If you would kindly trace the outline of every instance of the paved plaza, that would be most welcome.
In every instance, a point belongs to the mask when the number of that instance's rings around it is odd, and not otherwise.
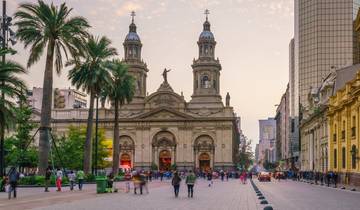
[[[97,195],[95,192],[95,185],[86,185],[83,192],[78,191],[70,192],[67,186],[63,192],[59,193],[54,189],[49,193],[42,192],[43,188],[25,188],[19,189],[19,197],[15,200],[7,200],[5,192],[0,194],[0,210],[24,210],[28,209],[43,210],[112,210],[120,209],[125,210],[165,210],[169,209],[216,210],[261,210],[267,205],[261,205],[252,187],[249,183],[245,185],[240,184],[239,180],[229,180],[229,182],[222,182],[216,179],[212,187],[208,187],[206,181],[202,180],[198,180],[195,190],[195,194],[194,198],[188,198],[185,184],[181,186],[179,198],[174,198],[172,187],[169,180],[163,182],[154,181],[149,184],[149,194],[139,195],[123,192],[124,183],[117,183],[121,189],[119,193]],[[260,183],[255,180],[255,183],[273,208],[283,210],[295,210],[299,209],[318,210],[333,210],[337,209],[346,210],[358,210],[358,200],[360,197],[360,192],[352,192],[343,190],[312,185],[300,182],[286,181],[266,183]]]

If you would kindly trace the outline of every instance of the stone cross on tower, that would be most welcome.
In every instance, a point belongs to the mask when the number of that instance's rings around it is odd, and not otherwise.
[[[204,13],[206,16],[206,21],[208,21],[208,16],[210,13],[210,12],[207,8]]]
[[[136,15],[135,11],[132,11],[131,14],[132,19],[132,23],[134,23],[134,18]]]

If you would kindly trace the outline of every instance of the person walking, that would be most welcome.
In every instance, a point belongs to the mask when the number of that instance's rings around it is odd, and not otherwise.
[[[338,176],[337,172],[334,172],[333,175],[334,188],[337,188]]]
[[[9,201],[11,198],[11,194],[13,191],[13,197],[16,198],[17,196],[17,184],[20,177],[19,171],[18,173],[15,167],[12,167],[9,172],[8,174],[10,187],[9,188],[8,193],[8,197]]]
[[[327,171],[326,176],[327,187],[330,187],[331,173],[332,172],[328,172]]]
[[[186,177],[186,181],[185,181],[187,185],[188,191],[188,197],[194,198],[193,197],[193,189],[195,184],[196,178],[195,174],[194,174],[191,169]]]
[[[63,173],[58,167],[56,174],[56,183],[57,191],[59,192],[61,191],[62,183]]]
[[[221,181],[224,181],[224,177],[225,175],[223,170],[220,171]]]
[[[49,166],[46,170],[45,175],[45,192],[49,192],[48,188],[50,184],[50,181],[52,173],[50,168]]]
[[[174,188],[175,197],[178,197],[180,187],[181,179],[178,173],[179,172],[175,172],[172,180],[172,184]]]
[[[77,171],[76,176],[78,180],[78,186],[80,191],[82,190],[85,176],[84,171],[82,171],[81,169]]]
[[[208,186],[211,187],[213,183],[212,180],[212,173],[210,169],[209,172],[207,174]]]
[[[124,176],[125,180],[125,192],[128,193],[130,192],[130,188],[131,174],[128,170],[125,174],[125,178]]]
[[[69,174],[68,173],[68,177],[70,184],[70,190],[73,191],[75,183],[76,178],[76,174],[71,170]]]
[[[230,180],[229,179],[229,175],[230,177],[229,171],[226,171],[226,181]]]

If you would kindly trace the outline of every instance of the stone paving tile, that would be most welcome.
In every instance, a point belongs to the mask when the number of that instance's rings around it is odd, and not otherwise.
[[[162,183],[156,182],[151,183],[149,187],[150,193],[143,195],[135,195],[131,193],[122,193],[124,192],[103,195],[71,202],[52,205],[44,207],[36,208],[36,210],[67,210],[71,209],[82,210],[95,210],[99,209],[104,210],[114,210],[119,209],[140,210],[144,209],[149,210],[165,210],[170,209],[175,210],[179,209],[206,210],[258,210],[258,201],[255,193],[250,184],[243,185],[237,180],[231,180],[228,182],[215,181],[212,187],[207,187],[207,182],[203,180],[199,180],[195,188],[194,198],[188,198],[185,184],[181,186],[179,198],[174,197],[171,184],[167,181]]]

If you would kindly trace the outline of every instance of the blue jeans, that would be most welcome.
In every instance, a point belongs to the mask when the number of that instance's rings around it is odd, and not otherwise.
[[[175,185],[173,186],[174,188],[175,197],[178,197],[180,185]]]
[[[83,179],[79,179],[78,182],[79,190],[82,190],[83,184],[84,179],[83,181]]]

